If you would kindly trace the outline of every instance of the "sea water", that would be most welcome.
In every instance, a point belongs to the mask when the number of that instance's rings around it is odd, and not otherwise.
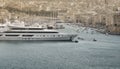
[[[58,41],[54,42],[44,41],[7,41],[0,41],[0,69],[120,69],[120,36],[108,35],[106,37],[106,35],[95,32],[92,34],[91,35],[90,30],[88,30],[87,34],[86,31],[78,33],[79,37],[84,38],[84,40],[79,40],[79,42],[78,43],[70,42],[64,42]],[[64,29],[68,32],[72,32],[74,33],[76,29],[77,28],[73,27],[66,26],[67,29]],[[94,42],[93,39],[94,39],[98,40]]]

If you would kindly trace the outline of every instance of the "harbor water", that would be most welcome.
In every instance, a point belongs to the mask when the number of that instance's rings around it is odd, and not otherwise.
[[[94,30],[88,29],[84,31],[82,31],[83,27],[80,28],[73,25],[73,26],[68,25],[64,25],[65,27],[65,29],[59,31],[62,31],[70,33],[76,33],[76,30],[76,29],[80,29],[77,33],[79,35],[78,37],[80,38],[78,43],[73,42],[55,41],[33,41],[0,41],[0,69],[120,69],[120,36],[111,35],[107,35],[96,32]],[[96,41],[93,41],[93,39],[96,39]]]

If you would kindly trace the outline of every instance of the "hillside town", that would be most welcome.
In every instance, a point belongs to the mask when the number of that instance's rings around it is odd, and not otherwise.
[[[5,22],[5,18],[6,19],[12,20],[11,21],[15,19],[20,19],[18,20],[24,21],[29,23],[31,20],[31,22],[38,21],[44,19],[58,19],[62,22],[66,23],[70,23],[81,24],[82,26],[89,27],[97,28],[100,32],[112,34],[119,35],[120,33],[120,0],[16,0],[0,0],[0,23],[4,23]],[[101,30],[105,29],[104,30],[104,31]]]
[[[0,0],[0,69],[120,69],[120,0]]]

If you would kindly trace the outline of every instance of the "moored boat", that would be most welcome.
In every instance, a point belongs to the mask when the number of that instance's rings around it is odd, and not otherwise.
[[[9,24],[10,25],[5,24],[7,25],[1,25],[0,28],[0,40],[58,40],[67,41],[65,40],[69,41],[73,41],[74,39],[77,35],[77,34],[63,33],[60,32],[56,30],[52,29],[47,29],[36,27],[26,27],[22,25],[23,26],[13,26]]]

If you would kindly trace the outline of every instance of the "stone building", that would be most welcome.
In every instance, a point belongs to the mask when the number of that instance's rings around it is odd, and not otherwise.
[[[92,19],[93,20],[92,23],[93,27],[100,28],[104,28],[106,24],[106,16],[103,14],[97,14],[93,16]]]
[[[88,11],[88,12],[77,14],[76,14],[74,19],[76,23],[80,23],[84,25],[85,26],[92,26],[92,25],[94,21],[94,17],[97,13],[93,11]]]
[[[0,9],[0,23],[5,23],[5,19],[9,19],[10,15],[10,13],[6,10],[4,9]]]
[[[108,32],[108,33],[113,34],[120,34],[120,12],[115,12],[113,13],[112,13],[108,15],[107,14],[106,21],[106,28]]]

